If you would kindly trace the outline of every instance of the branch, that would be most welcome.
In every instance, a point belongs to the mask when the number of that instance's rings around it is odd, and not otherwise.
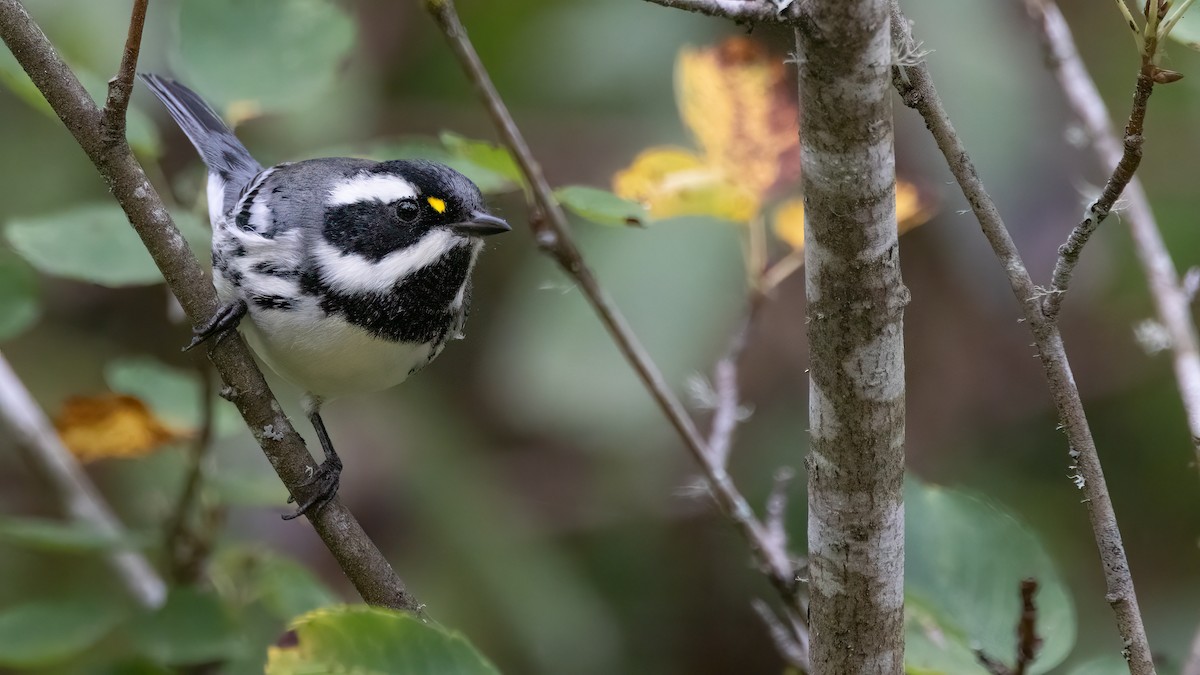
[[[217,302],[212,285],[172,221],[168,211],[123,138],[112,144],[105,136],[100,110],[18,0],[0,0],[0,36],[101,174],[194,326],[203,323],[216,311]],[[241,337],[234,334],[209,347],[209,354],[239,410],[271,464],[289,490],[300,500],[308,494],[303,482],[315,465],[302,440],[284,415]],[[420,607],[381,553],[339,499],[335,499],[308,519],[364,601],[375,605],[418,611]]]
[[[1132,179],[1142,159],[1143,129],[1148,99],[1155,83],[1151,73],[1153,66],[1148,63],[1138,72],[1133,105],[1125,130],[1124,151],[1107,182],[1099,198],[1088,207],[1080,224],[1075,227],[1059,250],[1059,256],[1053,272],[1051,288],[1045,297],[1043,311],[1049,319],[1054,319],[1059,311],[1073,272],[1084,247],[1097,227],[1109,214],[1123,191]]]
[[[800,605],[796,574],[786,555],[781,555],[769,545],[769,535],[724,469],[713,463],[711,450],[651,359],[637,340],[623,317],[586,263],[571,234],[566,217],[543,173],[481,62],[457,14],[453,0],[425,0],[425,6],[445,35],[453,51],[497,128],[503,143],[512,153],[531,190],[531,227],[537,245],[557,262],[582,291],[614,341],[701,468],[721,512],[733,522],[750,545],[756,558],[787,605]]]
[[[647,0],[653,4],[732,20],[736,22],[765,23],[782,22],[786,20],[780,7],[773,3],[760,0]],[[784,7],[792,3],[783,3]]]
[[[789,665],[803,673],[809,672],[810,668],[808,650],[807,633],[798,622],[793,620],[793,615],[787,611],[788,616],[782,617],[778,616],[766,602],[757,599],[752,602],[752,607],[763,622],[778,653]],[[803,635],[803,640],[797,639],[796,634]]]
[[[1104,571],[1107,589],[1106,598],[1114,611],[1132,675],[1150,675],[1155,671],[1123,544],[1095,445],[1072,374],[1058,326],[1043,313],[1043,306],[1033,282],[997,209],[982,183],[936,92],[927,65],[894,67],[893,83],[906,105],[921,114],[1001,264],[1033,334],[1054,403],[1069,442],[1071,456],[1077,465],[1091,524]],[[911,29],[896,0],[892,0],[892,29],[895,44],[903,49],[912,45]]]
[[[1189,655],[1181,671],[1181,675],[1200,675],[1200,630],[1198,630],[1191,644]]]
[[[1123,193],[1128,204],[1124,212],[1138,259],[1143,268],[1159,321],[1169,335],[1176,380],[1187,417],[1198,467],[1200,467],[1200,342],[1191,314],[1189,293],[1184,290],[1139,178],[1134,177]],[[1118,164],[1122,156],[1122,146],[1112,126],[1103,101],[1076,49],[1069,27],[1055,3],[1049,0],[1026,0],[1026,6],[1040,29],[1050,66],[1061,86],[1071,107],[1085,129],[1098,160],[1106,166]]]
[[[189,452],[187,473],[176,505],[166,523],[165,548],[171,575],[176,582],[186,584],[194,583],[201,577],[206,560],[212,549],[213,540],[223,519],[219,509],[203,509],[199,515],[199,530],[194,522],[193,511],[199,498],[214,431],[216,408],[214,378],[208,368],[200,364],[197,370],[202,382],[201,419],[200,431]]]
[[[1011,668],[986,654],[982,649],[976,650],[976,655],[982,665],[993,675],[1025,675],[1035,658],[1042,645],[1042,640],[1036,633],[1037,609],[1033,600],[1038,588],[1038,583],[1035,579],[1029,578],[1021,581],[1020,586],[1021,602],[1022,606],[1016,629],[1017,639],[1015,667]]]
[[[711,462],[718,466],[726,467],[734,433],[743,416],[739,392],[738,371],[741,356],[744,352],[750,331],[765,300],[765,296],[756,288],[752,288],[748,296],[745,314],[732,335],[725,353],[714,367],[714,410],[707,446]]]
[[[128,34],[117,74],[109,81],[105,106],[102,112],[102,127],[110,142],[124,141],[125,137],[128,104],[132,94],[147,10],[148,0],[134,0]]]
[[[25,459],[51,489],[66,515],[75,522],[85,524],[96,533],[118,539],[126,537],[123,527],[74,457],[63,445],[58,435],[33,398],[4,357],[0,354],[0,421],[8,427]],[[144,556],[137,551],[116,551],[107,556],[108,561],[129,592],[141,606],[152,609],[162,606],[166,597],[165,584]]]
[[[903,615],[905,379],[903,317],[910,295],[901,278],[896,217],[892,97],[888,66],[893,58],[887,0],[807,0],[804,16],[794,22],[801,115],[800,128],[805,224],[806,327],[811,354],[809,379],[808,542],[811,660],[815,673],[901,673],[904,665],[904,619]]]

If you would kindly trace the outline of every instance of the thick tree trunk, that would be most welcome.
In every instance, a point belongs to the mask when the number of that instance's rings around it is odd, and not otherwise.
[[[905,396],[902,315],[909,296],[900,276],[894,198],[894,160],[890,71],[892,56],[887,0],[809,0],[796,33],[802,113],[801,133],[806,221],[805,255],[808,327],[811,356],[810,396],[809,519],[811,662],[813,675],[903,673],[904,411]]]

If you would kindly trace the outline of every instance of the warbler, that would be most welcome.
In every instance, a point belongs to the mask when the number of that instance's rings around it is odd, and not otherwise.
[[[439,356],[448,340],[461,338],[471,299],[471,274],[485,237],[511,230],[507,222],[487,212],[480,189],[462,174],[442,164],[416,160],[373,161],[348,158],[320,158],[263,168],[210,106],[190,88],[155,74],[142,74],[141,79],[161,101],[199,153],[208,169],[207,198],[212,231],[213,281],[221,306],[212,318],[197,328],[188,349],[235,327],[266,365],[305,392],[301,402],[326,456],[307,482],[311,494],[287,519],[318,510],[337,493],[342,465],[319,414],[323,402],[348,394],[382,390],[400,383]]]

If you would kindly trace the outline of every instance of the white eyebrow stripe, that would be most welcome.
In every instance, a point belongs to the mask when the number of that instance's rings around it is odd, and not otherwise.
[[[417,196],[413,185],[398,176],[379,174],[381,175],[361,175],[353,177],[334,185],[326,202],[328,206],[338,206],[369,201],[377,201],[388,203]]]
[[[376,263],[358,254],[345,252],[322,238],[317,239],[313,252],[313,259],[319,270],[321,280],[333,290],[344,293],[385,292],[401,279],[418,270],[434,263],[453,248],[467,242],[465,238],[443,229],[431,231],[414,245],[391,252]]]

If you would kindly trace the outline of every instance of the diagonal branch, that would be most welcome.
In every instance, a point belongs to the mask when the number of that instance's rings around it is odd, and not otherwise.
[[[104,179],[194,326],[202,323],[215,312],[218,303],[212,285],[173,222],[165,206],[123,137],[114,143],[104,135],[101,111],[18,0],[0,0],[0,36]],[[316,464],[276,400],[241,337],[234,335],[211,346],[208,353],[231,394],[232,399],[276,472],[294,496],[308,496],[304,481]],[[387,561],[341,501],[335,498],[315,515],[309,515],[310,522],[360,595],[370,604],[415,611],[421,608]]]
[[[616,344],[701,468],[720,511],[733,522],[750,545],[755,556],[786,605],[800,607],[799,586],[791,561],[770,544],[770,535],[723,467],[714,463],[710,448],[659,371],[585,261],[571,234],[566,217],[543,173],[481,62],[457,14],[453,0],[425,0],[425,6],[441,29],[498,130],[504,145],[512,152],[531,189],[531,225],[536,242],[579,286]]]
[[[1187,418],[1197,463],[1200,467],[1200,340],[1192,320],[1189,295],[1183,288],[1140,180],[1134,177],[1123,193],[1128,205],[1123,213],[1129,226],[1136,254],[1145,274],[1159,321],[1169,335],[1175,375]],[[1026,6],[1040,29],[1051,69],[1057,78],[1071,107],[1085,129],[1099,161],[1107,166],[1118,164],[1122,156],[1122,145],[1112,126],[1103,100],[1076,49],[1069,27],[1055,3],[1050,0],[1026,0]]]
[[[87,525],[96,533],[118,539],[125,533],[123,527],[74,457],[63,445],[58,435],[29,392],[4,357],[0,354],[0,422],[8,427],[25,459],[49,487],[62,508],[73,521]],[[137,602],[147,608],[158,608],[165,602],[166,588],[162,579],[139,551],[119,551],[108,555],[108,561]]]
[[[1074,270],[1084,247],[1101,222],[1106,219],[1124,190],[1131,180],[1142,159],[1143,129],[1148,100],[1155,83],[1151,73],[1153,66],[1148,63],[1139,71],[1132,110],[1125,129],[1124,151],[1107,182],[1099,198],[1088,207],[1081,222],[1075,227],[1059,250],[1059,256],[1053,272],[1051,286],[1044,300],[1043,312],[1052,320],[1057,316]]]
[[[1155,671],[1123,544],[1099,459],[1057,324],[1044,314],[1040,296],[998,211],[981,181],[936,92],[927,66],[923,63],[915,66],[896,66],[893,81],[905,104],[921,114],[1003,268],[1033,334],[1053,400],[1070,445],[1070,455],[1077,466],[1094,535],[1104,571],[1107,588],[1106,598],[1114,611],[1132,675],[1151,675]],[[912,45],[911,27],[896,1],[892,0],[892,27],[895,44],[902,49]]]
[[[783,21],[782,10],[772,3],[759,0],[648,0],[649,2],[666,7],[680,9],[716,17],[726,18],[738,22],[769,23]]]
[[[109,80],[106,101],[102,114],[102,127],[110,142],[124,141],[125,137],[128,105],[132,94],[147,10],[148,0],[134,0],[131,18],[125,45],[117,74]]]

